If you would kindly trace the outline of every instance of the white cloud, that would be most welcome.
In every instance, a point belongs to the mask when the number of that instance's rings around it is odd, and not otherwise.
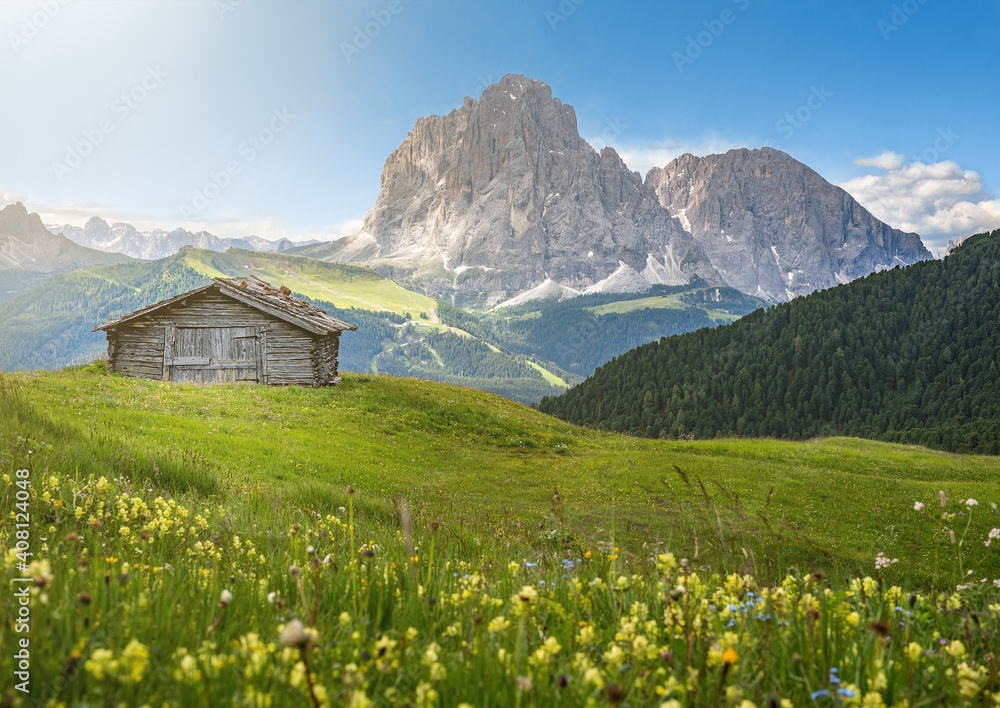
[[[905,159],[903,155],[892,151],[887,150],[880,155],[874,158],[859,158],[855,160],[855,164],[863,166],[871,166],[886,170],[894,170],[900,168],[904,163]]]
[[[617,136],[610,136],[606,133],[586,141],[597,149],[606,146],[613,147],[630,169],[638,172],[644,177],[648,170],[654,167],[664,167],[674,159],[686,153],[701,156],[724,153],[730,150],[757,143],[751,140],[735,140],[714,134],[710,134],[699,140],[670,140],[652,143],[631,143],[617,140]]]
[[[857,160],[856,164],[880,168],[884,173],[866,175],[852,179],[840,185],[879,219],[899,229],[919,233],[931,250],[943,248],[948,241],[957,237],[1000,228],[1000,202],[984,192],[979,173],[961,168],[955,161],[949,160],[927,163],[917,162],[905,163],[897,153],[887,151],[877,157]]]

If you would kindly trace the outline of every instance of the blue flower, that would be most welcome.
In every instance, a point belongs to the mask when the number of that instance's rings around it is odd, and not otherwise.
[[[733,619],[732,618],[729,622],[728,626],[732,628],[735,624],[735,620]]]
[[[755,593],[753,592],[748,592],[747,595],[748,597],[752,598],[756,597]]]
[[[813,692],[810,696],[811,700],[815,700],[820,697],[829,697],[829,692],[824,689],[820,689]]]
[[[838,676],[834,673],[830,672],[832,673],[829,676],[829,682],[832,684],[839,684],[841,681]]]
[[[898,612],[903,611],[903,609],[901,606],[897,606],[893,609]]]
[[[726,607],[730,612],[734,612],[738,609],[736,605],[730,604]]]
[[[831,674],[835,674],[839,673],[839,669],[836,667],[831,667],[829,671],[830,671]]]
[[[841,695],[848,698],[854,698],[856,694],[850,689],[842,688],[837,691]]]

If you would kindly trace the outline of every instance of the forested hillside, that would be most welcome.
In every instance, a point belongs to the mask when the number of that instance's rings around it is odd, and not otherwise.
[[[1000,230],[970,238],[949,257],[877,274],[750,315],[730,325],[661,340],[635,349],[600,368],[586,381],[557,398],[543,399],[540,409],[572,422],[654,437],[766,436],[795,439],[842,434],[927,445],[952,451],[1000,454]]]
[[[472,313],[438,302],[438,312],[442,321],[515,353],[539,358],[575,375],[588,376],[598,366],[632,348],[663,337],[729,322],[767,304],[761,300],[724,286],[715,287],[695,277],[691,284],[680,286],[658,285],[643,293],[586,295],[559,302],[552,300],[528,303],[517,307],[500,308],[488,313]]]
[[[42,285],[0,303],[0,322],[4,323],[0,336],[0,370],[58,368],[70,363],[86,362],[102,355],[107,347],[105,333],[92,331],[96,325],[166,298],[209,283],[210,279],[186,266],[175,257],[151,263],[143,262],[96,267],[55,276]]]

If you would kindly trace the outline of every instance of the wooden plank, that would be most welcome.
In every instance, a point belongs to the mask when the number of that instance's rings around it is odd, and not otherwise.
[[[172,342],[173,336],[173,327],[164,329],[164,343],[162,371],[161,378],[165,381],[170,380],[170,367],[169,363],[171,356],[173,344]]]
[[[209,363],[193,365],[179,365],[175,363],[172,365],[175,370],[184,370],[188,371],[192,370],[211,371],[234,370],[256,370],[257,367],[256,362],[224,362],[222,363]]]
[[[210,361],[209,357],[177,357],[170,360],[169,363],[172,366],[205,366],[209,365]]]

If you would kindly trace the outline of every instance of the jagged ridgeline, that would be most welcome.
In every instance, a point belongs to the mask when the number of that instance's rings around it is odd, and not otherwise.
[[[696,437],[737,436],[797,439],[829,435],[849,435],[922,445],[958,452],[1000,454],[1000,230],[970,238],[948,258],[887,271],[754,313],[730,325],[667,338],[637,348],[599,368],[589,379],[559,397],[543,399],[540,409],[571,422],[652,437]]]

